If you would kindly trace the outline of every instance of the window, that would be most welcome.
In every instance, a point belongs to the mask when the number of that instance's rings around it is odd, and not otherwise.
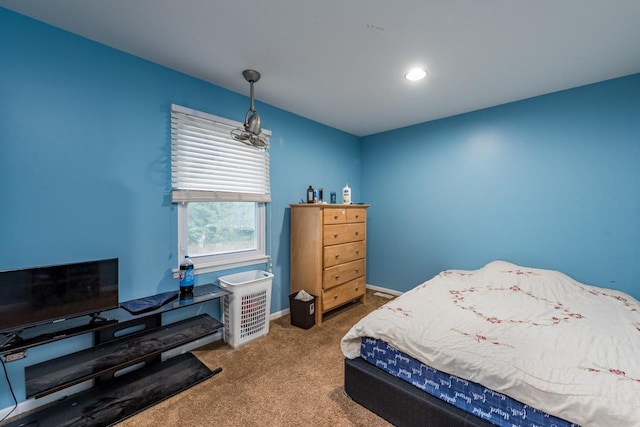
[[[266,203],[270,202],[269,163],[268,151],[246,145],[231,138],[230,131],[243,124],[172,104],[171,113],[172,146],[171,151],[172,185],[172,201],[178,204],[178,246],[179,261],[189,254],[197,270],[206,269],[212,270],[259,263],[268,261],[265,248],[266,222]]]
[[[178,218],[179,256],[181,261],[187,253],[193,261],[197,268],[223,266],[228,267],[232,264],[242,265],[266,261],[265,244],[265,204],[253,202],[221,202],[196,201],[178,204]]]

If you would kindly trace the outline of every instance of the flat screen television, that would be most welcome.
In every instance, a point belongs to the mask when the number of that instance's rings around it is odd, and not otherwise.
[[[4,333],[18,331],[32,326],[90,314],[96,314],[118,306],[118,258],[110,259],[4,271],[0,271],[0,332]]]

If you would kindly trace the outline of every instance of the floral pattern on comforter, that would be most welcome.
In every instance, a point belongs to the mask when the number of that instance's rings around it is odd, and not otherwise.
[[[447,270],[383,306],[360,321],[343,337],[341,345],[344,355],[349,358],[359,357],[360,338],[368,336],[384,340],[396,348],[434,368],[480,384],[558,417],[586,426],[640,426],[640,305],[637,300],[621,292],[582,284],[557,271],[526,268],[502,261],[495,261],[475,271]]]

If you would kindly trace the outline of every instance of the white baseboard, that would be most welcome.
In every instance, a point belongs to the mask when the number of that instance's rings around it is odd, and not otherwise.
[[[270,320],[274,320],[287,315],[290,313],[290,309],[288,308],[287,308],[280,311],[273,313],[271,313],[270,318]]]
[[[366,288],[371,290],[388,294],[396,296],[400,296],[403,292],[373,285],[368,284],[367,283]]]

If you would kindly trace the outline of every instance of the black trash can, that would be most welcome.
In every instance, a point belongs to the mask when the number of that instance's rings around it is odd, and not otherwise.
[[[314,298],[309,301],[304,301],[295,299],[297,293],[289,294],[291,324],[304,329],[308,329],[315,325],[315,302],[317,297],[312,295]]]

